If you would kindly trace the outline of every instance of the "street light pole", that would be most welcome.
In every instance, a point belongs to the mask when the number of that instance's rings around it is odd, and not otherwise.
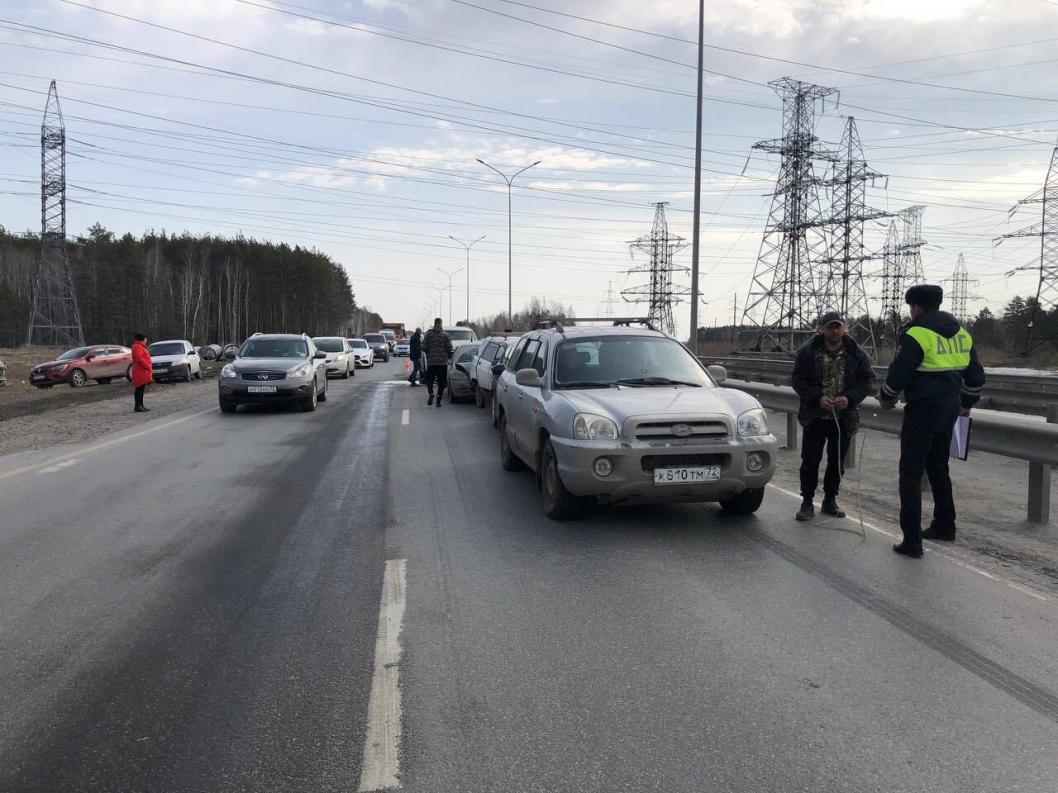
[[[449,322],[454,325],[455,324],[452,306],[452,278],[457,274],[462,271],[463,267],[455,270],[450,273],[439,267],[435,268],[448,278],[449,304]]]
[[[515,178],[528,169],[538,165],[542,161],[537,161],[521,169],[508,178],[504,173],[479,158],[475,158],[478,162],[500,175],[506,181],[508,188],[508,255],[509,285],[508,330],[512,330],[513,320],[513,298],[512,253],[512,185]]]
[[[699,19],[696,126],[692,246],[691,285],[691,314],[690,318],[691,330],[690,340],[693,353],[698,356],[698,318],[699,284],[700,230],[701,182],[701,154],[703,83],[704,0],[699,0]]]
[[[455,241],[464,247],[466,251],[466,263],[465,267],[466,271],[466,320],[469,324],[470,312],[470,248],[485,238],[486,235],[483,235],[479,238],[468,244],[449,234],[449,238]]]

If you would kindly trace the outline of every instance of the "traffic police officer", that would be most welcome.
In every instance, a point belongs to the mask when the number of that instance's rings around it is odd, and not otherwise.
[[[900,521],[903,541],[892,548],[898,553],[915,558],[923,556],[922,539],[953,541],[956,536],[956,516],[948,465],[949,451],[954,424],[959,415],[969,416],[970,410],[980,397],[985,378],[970,335],[951,314],[939,310],[943,297],[943,288],[933,285],[915,285],[907,291],[905,299],[910,308],[911,320],[904,328],[896,357],[889,366],[885,382],[880,389],[879,400],[884,408],[893,409],[901,392],[905,400],[899,468]],[[921,480],[924,471],[928,477],[934,500],[933,522],[925,532],[921,528]]]

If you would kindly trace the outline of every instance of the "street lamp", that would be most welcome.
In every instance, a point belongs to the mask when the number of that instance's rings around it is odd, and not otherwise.
[[[451,272],[450,273],[439,267],[435,268],[448,278],[449,304],[449,322],[454,325],[455,324],[452,306],[452,278],[457,274],[463,270],[463,268],[459,268]]]
[[[479,238],[468,244],[449,234],[449,238],[455,241],[464,247],[466,251],[466,319],[469,324],[470,312],[469,296],[470,294],[470,270],[469,266],[470,258],[470,248],[485,238],[486,235],[483,235]]]
[[[515,173],[509,178],[496,168],[477,157],[478,162],[500,175],[506,182],[508,186],[508,254],[509,290],[508,330],[512,329],[513,321],[513,302],[512,297],[513,293],[512,262],[512,238],[511,231],[512,223],[511,200],[512,185],[515,178],[528,169],[538,165],[542,161],[537,161],[523,168]]]

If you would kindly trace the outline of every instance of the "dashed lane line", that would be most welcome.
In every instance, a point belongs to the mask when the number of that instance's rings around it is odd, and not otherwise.
[[[104,450],[144,436],[152,434],[206,414],[216,412],[219,408],[213,407],[206,410],[201,411],[132,433],[95,444],[91,446],[58,456],[42,462],[23,466],[8,471],[0,472],[0,481],[19,475],[45,469],[61,470],[56,468],[57,464],[94,452]]]
[[[410,409],[403,409],[401,415],[401,424],[406,426],[410,424]]]
[[[406,559],[386,560],[383,583],[374,661],[374,669],[369,697],[366,732],[358,791],[363,792],[399,788],[399,747],[401,736],[402,712],[401,691],[399,685],[399,667],[402,651],[400,639],[406,601]]]

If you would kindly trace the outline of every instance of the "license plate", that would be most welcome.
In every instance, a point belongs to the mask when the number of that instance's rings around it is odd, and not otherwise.
[[[43,374],[34,374],[30,377],[32,381],[42,381],[46,379],[46,376]]]
[[[671,485],[705,483],[719,481],[721,477],[721,469],[719,465],[700,467],[685,467],[659,468],[654,470],[654,485]]]
[[[278,390],[276,386],[248,386],[247,391],[250,393],[274,393]]]

